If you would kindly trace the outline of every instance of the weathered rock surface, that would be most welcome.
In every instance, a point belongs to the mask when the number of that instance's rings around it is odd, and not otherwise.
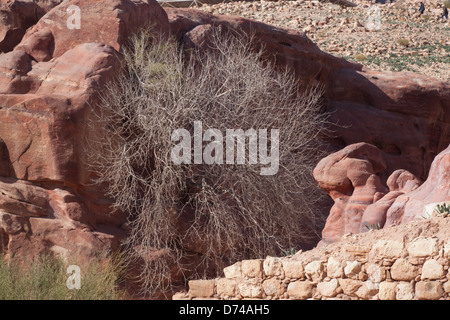
[[[321,160],[314,171],[314,175],[320,186],[331,196],[335,203],[331,209],[323,232],[321,245],[340,240],[342,236],[348,233],[357,233],[394,225],[404,224],[416,219],[421,219],[435,215],[436,205],[450,202],[450,145],[436,157],[432,164],[428,178],[421,186],[421,181],[408,171],[402,170],[395,170],[386,182],[389,190],[381,184],[378,174],[385,169],[384,163],[381,152],[374,146],[364,143],[358,143],[347,147]]]
[[[379,149],[372,145],[365,143],[358,143],[347,147],[321,160],[314,170],[314,177],[318,182],[320,187],[323,189],[331,196],[335,203],[331,209],[324,229],[322,232],[322,241],[326,243],[339,240],[345,233],[359,233],[361,226],[363,214],[367,207],[383,197],[387,192],[387,188],[382,185],[378,174],[387,168]]]
[[[0,52],[10,52],[21,40],[28,28],[29,28],[36,24],[46,13],[59,4],[64,0],[0,0]]]
[[[386,221],[386,225],[396,225],[402,223],[407,223],[415,219],[426,218],[432,215],[437,204],[445,202],[450,202],[450,145],[436,157],[432,164],[428,178],[421,186],[397,198],[387,213]]]
[[[126,220],[124,213],[110,211],[111,201],[100,187],[91,185],[91,173],[86,156],[87,146],[85,141],[102,132],[99,127],[93,130],[88,125],[95,102],[105,83],[113,77],[120,68],[119,54],[129,37],[141,28],[153,25],[156,32],[168,32],[167,15],[155,1],[148,2],[125,0],[101,1],[67,1],[13,2],[5,4],[11,12],[23,18],[39,4],[48,12],[40,19],[42,11],[36,9],[36,20],[29,20],[33,26],[14,20],[15,25],[28,28],[25,34],[18,37],[19,43],[0,56],[0,176],[5,177],[0,179],[0,230],[7,240],[2,241],[9,253],[32,255],[48,250],[61,254],[78,254],[82,256],[91,256],[116,249],[126,232],[123,225]],[[82,17],[82,28],[69,30],[66,23],[70,15],[67,9],[72,4],[79,6]],[[11,23],[5,27],[13,28]]]
[[[24,51],[38,61],[47,61],[54,57],[58,57],[79,44],[95,42],[110,45],[119,52],[127,42],[129,37],[140,29],[152,26],[155,32],[168,32],[168,23],[164,10],[154,1],[148,2],[144,1],[119,0],[109,1],[70,1],[66,0],[46,14],[45,18],[41,20],[27,32],[21,42],[16,48]],[[81,23],[79,29],[68,29],[67,24],[71,16],[69,6],[76,5],[80,8]]]
[[[40,7],[37,3],[29,1],[12,1],[2,0],[0,3],[0,52],[6,52],[10,51],[18,44],[28,28],[34,25],[45,13],[44,9]]]
[[[330,122],[338,125],[332,127],[332,137],[329,142],[331,151],[336,151],[352,143],[366,142],[379,147],[388,168],[379,175],[384,183],[391,173],[398,169],[407,170],[420,179],[425,180],[434,157],[450,143],[450,84],[429,77],[407,72],[382,72],[369,70],[356,63],[351,63],[323,52],[303,33],[269,26],[263,23],[235,16],[216,16],[199,10],[166,8],[172,31],[187,46],[205,47],[208,42],[209,29],[213,26],[230,27],[245,33],[253,33],[257,44],[263,44],[267,51],[267,58],[273,60],[277,65],[286,66],[293,70],[300,80],[308,84],[322,84],[325,89],[326,110],[331,112]]]
[[[421,181],[408,171],[401,169],[394,171],[388,179],[387,184],[389,192],[379,200],[367,207],[364,212],[360,226],[360,232],[364,232],[373,227],[383,227],[386,222],[387,212],[399,196],[416,189],[421,185]]]

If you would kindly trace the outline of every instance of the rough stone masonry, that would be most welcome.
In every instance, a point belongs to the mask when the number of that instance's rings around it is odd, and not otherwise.
[[[210,280],[193,280],[189,282],[189,291],[176,293],[173,299],[287,299],[303,300],[307,299],[388,300],[450,300],[450,276],[449,270],[450,247],[450,218],[432,218],[424,221],[415,221],[408,224],[381,230],[374,230],[363,234],[347,235],[340,242],[287,257],[268,257],[264,259],[244,260],[224,268],[224,277]]]

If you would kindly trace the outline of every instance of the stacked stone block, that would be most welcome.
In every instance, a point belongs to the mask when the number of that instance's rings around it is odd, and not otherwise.
[[[207,280],[194,280],[189,282],[189,292],[175,294],[174,299],[294,299],[298,300],[313,299],[390,300],[429,300],[450,299],[450,275],[449,271],[450,240],[445,241],[432,237],[418,237],[407,243],[393,240],[377,240],[369,246],[347,245],[341,250],[328,252],[316,259],[309,254],[301,253],[288,257],[268,257],[264,259],[244,260],[225,268],[223,278]]]

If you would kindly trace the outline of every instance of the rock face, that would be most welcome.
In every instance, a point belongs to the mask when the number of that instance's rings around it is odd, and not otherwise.
[[[34,25],[46,12],[36,3],[27,1],[8,1],[4,0],[0,2],[0,14],[1,18],[0,27],[0,52],[6,52],[10,51],[18,44],[28,28]]]
[[[416,189],[421,185],[421,181],[408,171],[400,169],[393,172],[388,179],[387,184],[389,191],[383,198],[368,206],[364,212],[362,218],[360,232],[364,232],[372,226],[384,226],[386,222],[387,212],[399,196]]]
[[[450,142],[450,103],[449,99],[450,89],[449,83],[441,82],[422,76],[414,76],[410,73],[377,72],[365,70],[361,72],[355,72],[348,70],[341,70],[344,74],[339,75],[330,87],[332,100],[330,110],[335,111],[332,115],[333,122],[341,124],[342,129],[336,128],[337,135],[343,146],[363,141],[373,144],[380,149],[387,164],[387,169],[381,177],[384,182],[394,170],[401,169],[407,170],[422,180],[426,179],[431,163],[437,154],[446,148]]]
[[[438,203],[446,202],[450,202],[450,144],[446,149],[439,154],[432,163],[428,179],[419,187],[398,197],[387,212],[386,221],[386,226],[396,225],[402,223],[407,223],[415,219],[428,217],[433,214],[434,209]]]
[[[335,202],[322,233],[321,245],[340,240],[344,234],[364,232],[374,228],[380,228],[407,223],[415,219],[420,219],[432,216],[437,204],[450,202],[450,145],[436,157],[432,164],[428,179],[422,184],[418,178],[406,170],[395,170],[387,180],[388,189],[381,184],[378,174],[386,169],[381,152],[374,146],[364,143],[358,143],[347,147],[323,159],[314,170],[314,175],[319,184],[332,198]]]
[[[10,52],[19,43],[27,30],[29,28],[36,24],[46,13],[54,7],[60,4],[64,0],[0,0],[0,52]]]
[[[377,174],[386,169],[386,165],[378,148],[366,143],[358,143],[347,147],[321,160],[314,171],[314,177],[318,182],[320,187],[326,191],[332,198],[335,202],[327,219],[327,222],[322,233],[322,241],[329,242],[338,241],[345,233],[359,233],[363,214],[366,208],[382,197],[387,193],[387,189],[381,184],[379,176]]]
[[[167,32],[168,25],[165,13],[153,0],[149,4],[143,1],[79,1],[70,1],[66,0],[52,10],[48,14],[29,30],[21,42],[15,49],[22,50],[38,61],[46,61],[60,56],[77,45],[85,43],[98,43],[110,45],[117,51],[121,51],[122,47],[127,44],[129,37],[140,29],[148,27],[154,22],[154,32]],[[80,29],[69,29],[67,25],[71,23],[70,5],[78,5],[80,12]]]
[[[119,53],[129,37],[141,27],[154,26],[156,32],[168,30],[167,15],[155,1],[146,2],[126,0],[65,1],[57,1],[42,1],[38,2],[8,1],[7,8],[19,17],[29,17],[28,13],[41,4],[49,12],[37,22],[42,12],[37,9],[33,27],[29,28],[14,48],[6,48],[0,56],[0,227],[3,247],[8,253],[32,255],[48,250],[61,254],[78,254],[82,257],[115,250],[126,232],[123,227],[126,218],[123,213],[110,211],[111,200],[99,186],[92,186],[90,179],[92,175],[86,159],[86,140],[102,132],[99,127],[94,130],[87,125],[97,98],[104,85],[120,68]],[[82,25],[80,29],[68,29],[67,20],[70,16],[67,8],[74,4],[80,8]],[[15,19],[15,24],[26,28],[31,26]]]
[[[107,254],[109,250],[118,248],[119,231],[114,234],[92,230],[91,223],[95,224],[95,217],[87,215],[86,208],[81,198],[63,187],[56,187],[52,189],[44,188],[28,182],[11,178],[0,178],[0,190],[2,194],[0,201],[0,233],[2,233],[2,247],[0,251],[6,250],[6,253],[31,256],[49,251],[67,258],[72,254],[76,253],[83,257],[93,257],[102,253]]]

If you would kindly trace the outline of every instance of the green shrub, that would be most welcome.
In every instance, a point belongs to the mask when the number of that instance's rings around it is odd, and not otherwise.
[[[291,256],[293,255],[298,251],[294,248],[288,248],[290,249],[286,250],[285,255],[287,256]]]
[[[369,230],[379,230],[383,228],[381,226],[380,223],[376,223],[378,224],[365,225],[365,227]]]

